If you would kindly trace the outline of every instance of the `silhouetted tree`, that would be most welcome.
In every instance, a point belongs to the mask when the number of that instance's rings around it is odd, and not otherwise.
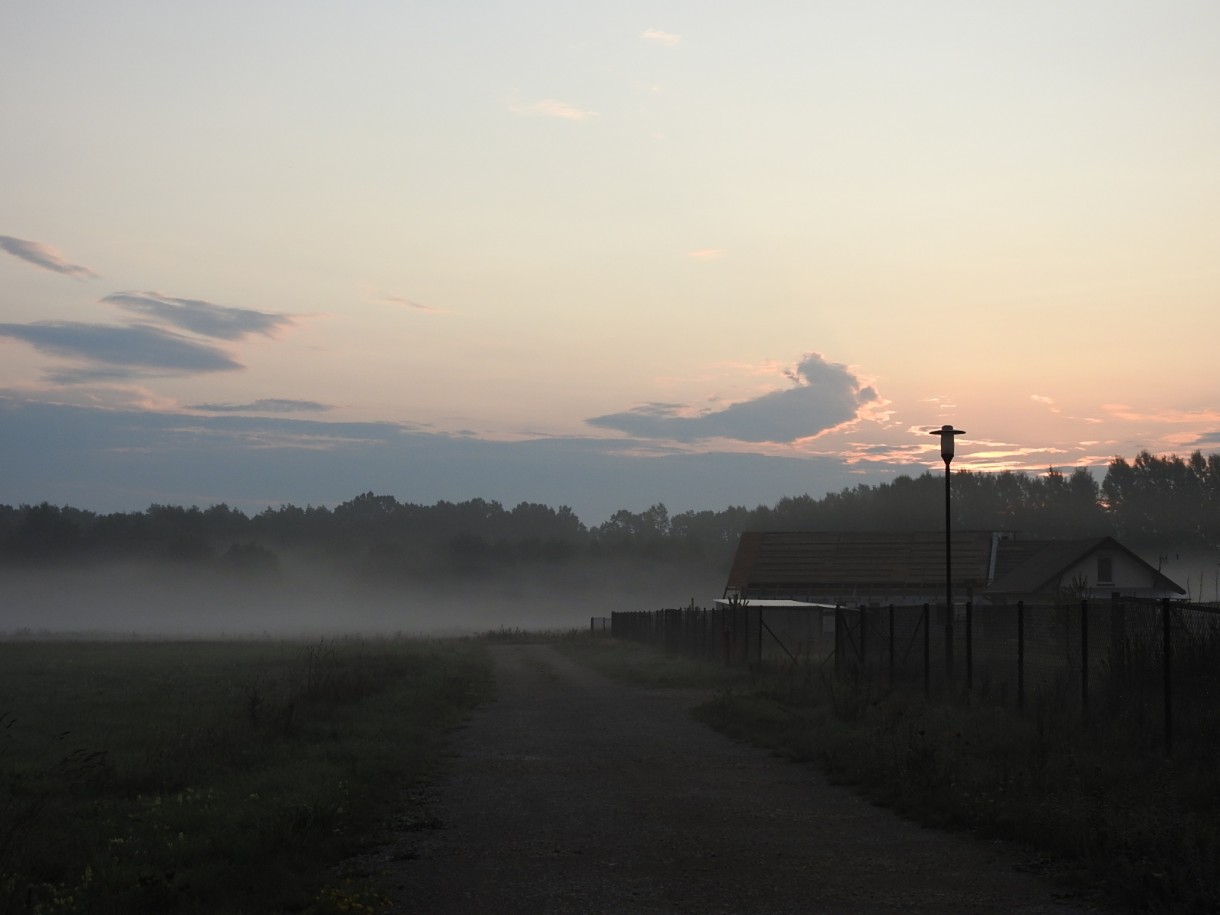
[[[82,540],[81,513],[67,507],[61,508],[44,502],[34,506],[21,506],[15,524],[9,535],[6,552],[13,557],[28,561],[60,560],[80,555]]]
[[[158,557],[201,562],[216,557],[235,565],[258,565],[274,547],[291,547],[313,557],[327,557],[359,575],[401,578],[466,573],[522,563],[564,561],[583,556],[651,558],[671,562],[699,561],[721,568],[730,561],[741,532],[752,530],[939,530],[944,518],[944,472],[927,471],[873,485],[861,484],[815,498],[807,494],[782,498],[773,506],[686,511],[671,518],[663,502],[638,513],[622,509],[591,530],[568,508],[521,501],[510,511],[494,500],[439,501],[429,506],[398,502],[393,496],[365,492],[335,508],[283,506],[264,510],[252,518],[222,503],[205,509],[153,504],[146,511],[103,515],[47,504],[0,507],[0,552],[9,561]],[[1110,533],[1136,544],[1170,540],[1191,541],[1220,549],[1220,454],[1157,457],[1144,450],[1131,462],[1115,456],[1100,484],[1086,467],[1067,474],[1052,467],[1045,474],[954,472],[952,505],[954,529],[1014,531],[1042,537],[1083,537]]]
[[[1215,548],[1220,547],[1220,522],[1216,519],[1220,508],[1220,456],[1214,454],[1206,458],[1197,450],[1187,461],[1176,455],[1160,457],[1142,450],[1131,463],[1120,457],[1112,458],[1101,488],[1103,500],[1121,536],[1136,542],[1145,542],[1187,539]]]

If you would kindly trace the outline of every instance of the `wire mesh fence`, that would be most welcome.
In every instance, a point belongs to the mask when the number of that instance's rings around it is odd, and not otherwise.
[[[710,608],[687,607],[611,614],[610,635],[732,665],[749,665],[756,668],[802,665],[832,672],[834,676],[896,689],[921,689],[928,698],[968,697],[1024,709],[1031,701],[1050,702],[1077,708],[1083,723],[1096,728],[1123,732],[1122,739],[1173,753],[1214,751],[1220,731],[1220,607],[1168,601],[1141,601],[1117,598],[1110,601],[996,606],[959,605],[949,613],[944,605],[857,607],[751,605],[748,600],[724,602]]]

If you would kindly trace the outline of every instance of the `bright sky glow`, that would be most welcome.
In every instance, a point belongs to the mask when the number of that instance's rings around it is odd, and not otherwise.
[[[611,507],[714,508],[940,467],[932,429],[948,422],[965,429],[955,466],[985,469],[1102,466],[1111,456],[1220,447],[1220,373],[1213,368],[1220,331],[1220,7],[1211,2],[825,3],[424,4],[288,2],[177,4],[117,1],[11,5],[0,30],[0,420],[9,425],[0,500],[138,509],[153,501],[333,503],[370,488],[415,501],[484,497],[568,504],[593,523]],[[660,465],[716,452],[732,472],[686,475],[680,494]],[[320,457],[296,478],[273,468],[305,440]],[[746,455],[802,460],[803,473],[768,475],[778,464]],[[547,468],[509,485],[509,466]],[[506,442],[530,446],[509,460],[492,447]]]

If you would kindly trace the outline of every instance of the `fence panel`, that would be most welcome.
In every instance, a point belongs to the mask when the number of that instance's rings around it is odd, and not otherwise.
[[[1084,724],[1095,729],[1122,732],[1122,739],[1177,753],[1213,753],[1220,726],[1220,607],[1185,603],[1114,599],[1110,601],[1008,606],[971,605],[968,626],[965,607],[955,608],[952,628],[954,670],[946,668],[949,627],[945,607],[776,608],[751,607],[748,601],[704,609],[693,606],[616,613],[590,621],[594,631],[608,627],[611,636],[730,665],[826,665],[832,660],[838,673],[913,689],[922,681],[925,695],[948,684],[956,694],[966,688],[974,698],[1024,709],[1031,699],[1079,709]]]
[[[1166,739],[1183,755],[1214,755],[1217,734],[1220,730],[1220,613],[1211,608],[1194,608],[1189,605],[1169,605],[1164,609],[1168,616],[1170,634],[1168,676],[1162,679],[1169,688],[1172,702],[1171,728]]]

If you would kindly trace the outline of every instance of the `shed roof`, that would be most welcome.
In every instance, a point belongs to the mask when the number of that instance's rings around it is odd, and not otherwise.
[[[835,587],[922,588],[943,586],[945,567],[945,534],[932,532],[744,532],[726,586],[740,591]],[[987,580],[992,535],[986,532],[964,531],[951,534],[953,581],[983,586]]]
[[[774,609],[837,609],[837,605],[787,599],[755,599],[742,600],[743,605],[751,608]],[[714,605],[722,608],[732,606],[733,599],[714,599]]]

